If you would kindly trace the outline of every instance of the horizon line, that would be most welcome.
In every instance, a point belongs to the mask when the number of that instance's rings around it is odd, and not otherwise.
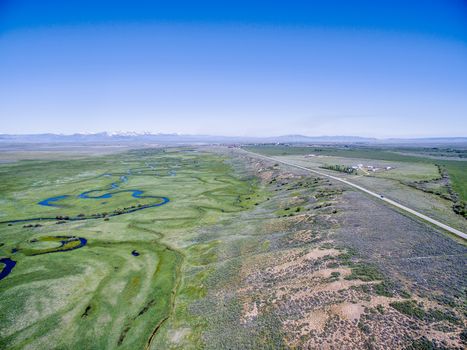
[[[235,138],[250,138],[265,139],[270,138],[293,137],[316,138],[342,138],[346,137],[353,138],[372,139],[376,140],[405,139],[426,139],[449,138],[467,138],[467,135],[463,136],[448,136],[444,135],[428,136],[389,136],[385,137],[337,134],[333,135],[324,134],[318,135],[294,134],[266,135],[268,136],[250,135],[230,135],[218,134],[190,133],[168,132],[161,132],[157,133],[153,132],[121,131],[99,131],[97,132],[84,132],[62,133],[50,132],[28,133],[0,133],[0,136],[37,136],[44,135],[67,136],[76,136],[74,135],[87,136],[100,135],[105,134],[110,137],[117,136],[135,137],[140,136],[193,136],[212,137]]]

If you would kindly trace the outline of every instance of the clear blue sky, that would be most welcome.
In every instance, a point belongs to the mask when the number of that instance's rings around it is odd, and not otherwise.
[[[329,1],[94,1],[0,0],[0,133],[140,131],[262,136],[288,134],[324,135],[353,135],[383,137],[467,136],[467,3],[455,0]]]

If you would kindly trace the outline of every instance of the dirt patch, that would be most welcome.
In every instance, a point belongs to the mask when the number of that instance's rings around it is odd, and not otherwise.
[[[258,309],[256,301],[251,303],[244,303],[243,306],[243,312],[242,323],[245,323],[254,319],[258,316]]]
[[[335,305],[331,306],[330,311],[331,314],[334,314],[338,316],[342,319],[353,321],[351,320],[359,320],[364,311],[364,306],[360,305],[362,304],[345,303]]]
[[[275,266],[272,269],[274,273],[282,272],[288,269],[305,264],[313,260],[316,260],[323,257],[328,256],[337,256],[340,252],[335,249],[314,249],[305,253],[300,252],[296,253],[291,253],[287,254],[283,260],[287,260],[286,261]]]
[[[340,276],[345,277],[351,274],[351,269],[347,267],[343,267],[339,268],[329,268],[319,269],[316,273],[315,271],[314,276],[322,278],[329,278],[334,273],[338,273],[339,275]]]
[[[181,329],[176,329],[171,331],[169,335],[169,338],[172,343],[179,344],[191,331],[191,329],[189,328],[179,328]]]

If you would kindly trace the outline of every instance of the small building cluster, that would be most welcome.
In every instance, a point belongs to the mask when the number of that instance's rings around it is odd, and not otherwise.
[[[385,170],[387,171],[393,169],[391,166],[382,167],[380,168],[372,165],[368,165],[364,166],[363,164],[357,164],[356,166],[352,166],[353,169],[357,170],[361,170],[365,172],[376,172],[381,170]]]

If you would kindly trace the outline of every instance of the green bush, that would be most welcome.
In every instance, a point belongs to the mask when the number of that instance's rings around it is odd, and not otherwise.
[[[353,266],[352,267],[352,272],[346,279],[350,280],[359,279],[363,281],[369,281],[382,280],[383,278],[382,274],[377,270],[377,268],[371,265],[368,265],[360,263]]]
[[[428,313],[427,314],[427,318],[431,321],[432,321],[436,322],[445,320],[453,324],[459,324],[460,322],[459,318],[453,313],[445,312],[442,311],[438,309],[430,309]]]
[[[391,297],[394,295],[393,290],[394,287],[393,284],[388,281],[384,281],[374,286],[374,290],[376,294],[382,296]]]
[[[440,350],[444,349],[439,347],[424,336],[420,338],[413,341],[412,344],[407,347],[406,350]]]
[[[390,303],[391,308],[392,307],[401,313],[405,314],[405,315],[423,320],[425,318],[426,314],[424,310],[420,307],[418,305],[415,301],[411,300],[410,301],[396,302]]]

